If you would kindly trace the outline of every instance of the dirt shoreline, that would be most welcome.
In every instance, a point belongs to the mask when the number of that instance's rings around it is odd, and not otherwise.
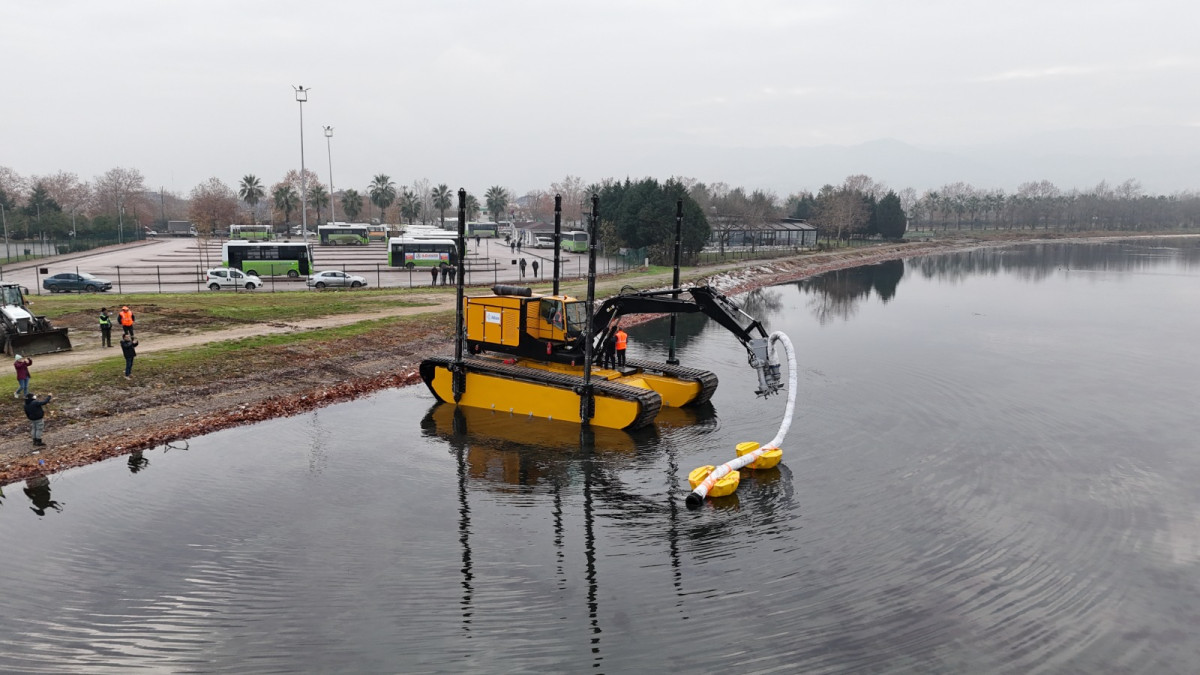
[[[251,372],[240,372],[234,384],[216,374],[211,382],[179,388],[162,382],[137,382],[121,400],[87,400],[63,405],[64,411],[50,405],[45,434],[46,445],[34,454],[23,414],[3,425],[8,433],[0,444],[0,486],[244,424],[299,414],[335,403],[347,401],[384,389],[420,383],[416,368],[424,357],[448,352],[453,328],[445,321],[427,321],[387,340],[376,336],[351,345],[349,350],[332,353],[319,349],[294,353],[273,365],[253,364]],[[703,280],[730,295],[845,268],[930,254],[1032,242],[1138,238],[1105,233],[1094,236],[1019,238],[1001,241],[968,239],[920,242],[827,252],[715,267]],[[279,394],[280,381],[292,382],[291,393]],[[210,342],[231,339],[220,332],[212,334]],[[222,395],[233,388],[233,397]]]

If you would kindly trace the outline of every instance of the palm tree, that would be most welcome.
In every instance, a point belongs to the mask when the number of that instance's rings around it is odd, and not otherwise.
[[[330,202],[330,196],[321,184],[317,184],[308,190],[308,202],[317,210],[317,223],[322,223],[321,218],[322,208],[328,206]]]
[[[509,195],[505,189],[499,186],[491,186],[485,194],[485,201],[492,216],[492,222],[499,222],[499,216],[502,216],[506,211]]]
[[[451,208],[452,204],[452,193],[446,184],[439,184],[431,193],[433,207],[439,210],[440,216],[440,223],[443,230],[444,228],[444,214],[447,209]]]
[[[256,213],[256,207],[260,199],[264,196],[265,192],[259,179],[254,174],[247,174],[241,181],[239,192],[239,198],[247,204],[251,210],[253,224],[257,224]]]
[[[403,192],[400,198],[400,214],[402,219],[407,218],[410,226],[416,218],[420,215],[422,204],[420,199],[416,193],[406,188]]]
[[[478,200],[475,196],[468,193],[466,200],[466,213],[468,221],[474,220],[480,214],[480,204]]]
[[[341,203],[347,222],[355,222],[362,208],[362,198],[356,190],[352,189],[344,190]]]
[[[284,211],[285,216],[284,220],[285,224],[290,222],[290,213],[299,206],[299,196],[291,186],[286,184],[280,184],[275,187],[272,193],[275,209]]]
[[[372,203],[380,208],[380,223],[384,223],[384,212],[386,208],[395,202],[397,194],[396,188],[394,182],[385,174],[377,174],[373,179],[369,189],[369,195]]]

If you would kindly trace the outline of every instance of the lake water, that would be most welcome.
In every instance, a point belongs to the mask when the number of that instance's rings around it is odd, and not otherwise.
[[[638,435],[603,430],[588,438],[573,426],[437,405],[423,387],[386,392],[298,417],[246,427],[4,488],[0,511],[0,670],[22,672],[638,672],[1191,673],[1200,665],[1200,462],[1195,411],[1200,368],[1200,242],[1155,239],[1124,244],[1028,245],[891,262],[759,291],[744,298],[748,311],[788,334],[799,348],[800,403],[780,468],[747,476],[736,494],[691,511],[684,506],[688,470],[729,460],[738,441],[771,439],[782,417],[784,398],[754,399],[755,378],[737,341],[718,327],[690,316],[680,321],[682,361],[715,370],[722,382],[709,408],[677,413]],[[665,321],[631,329],[631,357],[665,353]]]

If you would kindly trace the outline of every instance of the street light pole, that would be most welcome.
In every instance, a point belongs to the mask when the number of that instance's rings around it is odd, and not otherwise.
[[[118,242],[119,244],[123,243],[123,213],[124,211],[123,204],[119,204],[119,231]]]
[[[334,190],[332,172],[331,147],[331,139],[333,135],[333,126],[324,126],[325,137],[327,138],[327,152],[329,160],[329,166],[330,188],[329,192],[330,198],[330,205],[331,223],[336,225],[336,200],[334,196]]]
[[[300,138],[301,160],[301,186],[302,208],[302,237],[307,242],[307,205],[306,182],[304,154],[303,111],[303,103],[307,101],[308,94],[306,93],[312,88],[305,88],[302,86],[294,86],[296,99],[300,105]]]
[[[5,258],[7,263],[11,255],[9,249],[9,242],[7,226],[6,215],[3,205],[0,203],[0,219],[3,223],[4,236],[6,248],[6,254]]]

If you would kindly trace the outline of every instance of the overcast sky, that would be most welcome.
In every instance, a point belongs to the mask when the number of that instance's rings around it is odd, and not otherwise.
[[[4,63],[4,99],[0,106],[0,163],[26,176],[70,170],[89,180],[115,166],[140,169],[149,187],[185,194],[212,175],[234,188],[250,172],[269,186],[300,165],[300,111],[292,85],[312,88],[303,109],[305,165],[328,182],[330,159],[322,126],[332,125],[333,187],[364,189],[374,173],[388,173],[399,185],[423,178],[481,194],[494,183],[521,195],[570,174],[591,181],[613,176],[666,178],[675,174],[786,193],[821,187],[797,176],[760,174],[740,161],[704,167],[669,158],[734,149],[788,149],[892,139],[929,149],[1007,143],[1047,131],[1200,126],[1200,2],[1098,0],[981,2],[810,1],[386,2],[90,0],[86,1],[6,0],[0,4],[0,63]],[[934,188],[891,176],[893,187]]]

